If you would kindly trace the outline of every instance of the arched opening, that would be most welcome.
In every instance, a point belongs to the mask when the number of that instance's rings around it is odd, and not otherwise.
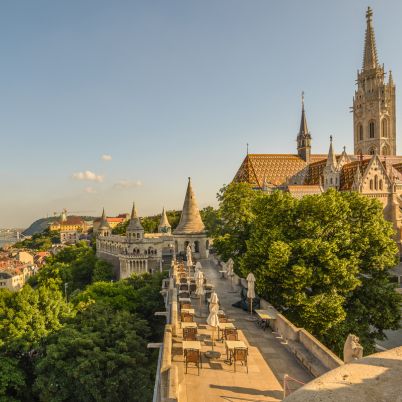
[[[205,245],[207,251],[208,249],[209,251],[209,240],[206,240],[206,247]]]
[[[363,127],[360,123],[358,126],[358,137],[361,142],[363,139]]]
[[[381,178],[379,181],[379,189],[382,190],[383,190],[383,181]]]
[[[333,179],[331,176],[330,180],[330,184],[333,185]]]
[[[374,180],[370,179],[370,185],[369,183],[370,189],[371,190],[373,190],[373,181]]]
[[[369,138],[375,138],[375,122],[373,121],[372,120],[369,124]]]
[[[386,118],[385,117],[382,121],[382,137],[388,137],[388,122]]]
[[[378,190],[378,177],[379,176],[375,175],[374,180],[374,189],[377,190]]]
[[[374,155],[376,151],[375,147],[374,147],[370,149],[369,152],[370,155]]]
[[[195,241],[194,244],[194,249],[196,253],[199,253],[199,241]]]

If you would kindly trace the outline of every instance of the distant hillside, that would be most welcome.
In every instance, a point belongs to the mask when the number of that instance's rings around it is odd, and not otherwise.
[[[56,221],[57,221],[61,218],[57,216],[54,217],[42,218],[35,221],[22,233],[25,236],[31,236],[35,234],[41,233],[46,229],[47,229],[50,223]],[[85,220],[92,220],[96,218],[88,216],[83,216],[81,217]]]

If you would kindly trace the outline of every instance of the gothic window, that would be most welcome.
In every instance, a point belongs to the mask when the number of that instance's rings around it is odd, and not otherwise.
[[[333,184],[333,180],[331,176],[330,181],[331,186]]]
[[[362,141],[363,139],[363,127],[360,123],[358,126],[358,132],[359,140]]]
[[[374,180],[374,189],[377,190],[378,190],[378,177],[379,176],[375,175]]]
[[[196,253],[200,252],[199,251],[199,241],[195,241],[194,244],[194,248]]]
[[[388,123],[386,118],[385,117],[382,121],[382,136],[384,137],[388,137]]]
[[[369,153],[370,155],[374,155],[375,153],[375,148],[374,147],[370,149]]]
[[[375,124],[372,120],[369,124],[369,138],[375,138]]]
[[[379,181],[379,189],[382,190],[383,190],[383,181],[381,178]]]
[[[373,188],[373,181],[374,180],[370,179],[370,190],[374,189]]]
[[[384,145],[382,149],[382,155],[389,155],[390,153],[389,151],[389,147],[386,145]]]

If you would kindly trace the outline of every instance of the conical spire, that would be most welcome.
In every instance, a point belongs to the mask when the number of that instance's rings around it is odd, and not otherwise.
[[[301,120],[300,124],[299,135],[304,135],[309,134],[308,130],[306,117],[304,105],[304,92],[302,92],[302,109]]]
[[[98,231],[100,229],[110,229],[110,226],[107,220],[105,212],[105,211],[104,207],[103,210],[99,227]]]
[[[159,233],[167,233],[171,231],[171,226],[168,220],[165,208],[164,206],[163,209],[161,216],[160,222],[158,228]]]
[[[378,67],[378,63],[377,52],[376,48],[374,30],[372,24],[372,20],[373,12],[369,6],[366,13],[367,24],[365,36],[365,43],[363,61],[363,70],[367,70],[372,69]]]
[[[337,165],[336,157],[333,150],[332,140],[333,140],[332,134],[330,137],[330,145],[327,159],[326,166],[327,167],[333,168],[335,171],[337,167]]]
[[[352,189],[356,191],[357,191],[360,189],[362,178],[361,170],[360,166],[360,162],[359,165],[358,165],[354,176],[354,180],[352,185]]]
[[[393,71],[389,70],[389,75],[388,79],[389,77],[388,84],[389,86],[393,86],[393,79],[392,72]]]
[[[133,203],[131,215],[131,216],[127,229],[127,231],[133,231],[144,230],[138,217],[137,212],[134,201]]]
[[[203,223],[201,217],[191,183],[191,179],[189,176],[188,180],[188,184],[184,203],[179,224],[173,233],[178,234],[185,234],[198,233],[203,232],[205,228]]]

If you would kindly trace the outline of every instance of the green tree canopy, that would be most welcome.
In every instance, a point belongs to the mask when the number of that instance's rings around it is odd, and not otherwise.
[[[103,402],[114,401],[148,401],[152,399],[152,386],[155,367],[146,346],[150,331],[145,321],[125,310],[117,311],[106,304],[97,303],[78,313],[73,321],[48,339],[45,355],[41,358],[36,367],[36,379],[34,388],[39,395],[41,401],[86,401]]]

